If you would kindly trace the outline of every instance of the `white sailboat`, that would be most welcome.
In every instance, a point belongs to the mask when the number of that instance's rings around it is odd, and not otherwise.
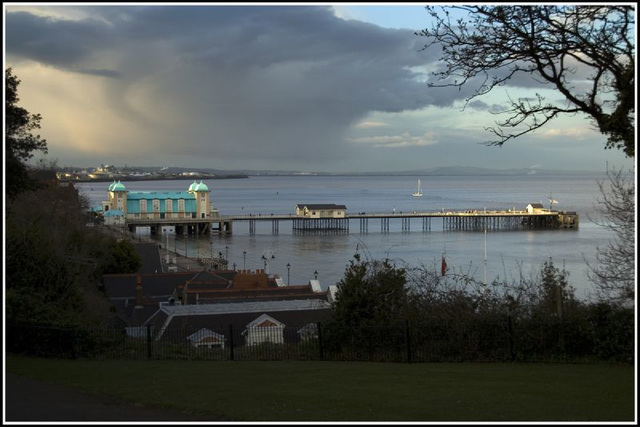
[[[421,182],[419,178],[418,180],[417,191],[413,193],[412,194],[413,197],[422,197]]]

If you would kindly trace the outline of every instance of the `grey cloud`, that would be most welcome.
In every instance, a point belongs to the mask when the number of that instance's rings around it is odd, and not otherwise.
[[[13,56],[24,59],[30,59],[48,65],[70,70],[85,71],[91,71],[91,74],[107,74],[114,72],[111,70],[87,69],[81,66],[94,57],[96,50],[107,46],[110,38],[103,23],[94,20],[76,21],[40,17],[24,12],[15,12],[6,14],[6,50],[9,57]]]
[[[449,105],[453,98],[450,91],[431,92],[411,68],[427,64],[435,58],[420,50],[421,41],[409,31],[382,28],[357,21],[345,21],[335,17],[329,7],[236,6],[100,7],[83,7],[90,19],[71,21],[38,17],[27,13],[6,14],[8,56],[29,59],[66,70],[113,77],[104,92],[113,111],[117,111],[149,134],[148,140],[138,142],[168,156],[179,156],[188,151],[192,156],[215,161],[262,158],[275,162],[314,161],[337,162],[357,153],[357,148],[344,143],[345,131],[372,111],[391,112],[420,109],[428,105]],[[179,127],[165,124],[165,103],[180,116]],[[133,93],[140,97],[135,107],[129,103]]]
[[[487,111],[493,113],[500,113],[508,110],[511,107],[497,104],[488,104],[482,101],[476,99],[476,100],[469,102],[467,106],[476,110],[483,111]]]

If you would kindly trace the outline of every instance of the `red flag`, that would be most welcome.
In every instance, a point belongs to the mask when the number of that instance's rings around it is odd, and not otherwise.
[[[445,276],[447,265],[444,255],[442,258],[441,271],[441,275],[444,276]]]

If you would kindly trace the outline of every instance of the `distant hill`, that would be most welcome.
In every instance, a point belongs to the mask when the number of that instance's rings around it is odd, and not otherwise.
[[[209,168],[163,167],[146,167],[129,166],[119,169],[123,172],[133,171],[162,174],[179,174],[191,172],[214,175],[221,177],[248,176],[342,176],[348,175],[353,176],[514,176],[537,175],[564,176],[581,176],[602,175],[602,172],[528,168],[497,169],[476,167],[458,166],[439,167],[393,172],[336,172],[277,170],[225,170]]]

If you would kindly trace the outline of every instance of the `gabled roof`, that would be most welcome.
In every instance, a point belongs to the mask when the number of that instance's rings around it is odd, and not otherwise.
[[[297,204],[296,207],[301,208],[302,208],[306,207],[307,209],[314,210],[329,210],[342,209],[346,209],[346,205],[328,204]]]
[[[192,342],[199,342],[206,338],[212,337],[218,339],[216,340],[224,341],[225,338],[224,335],[217,333],[207,328],[203,328],[188,336],[187,339]]]
[[[234,278],[237,273],[234,271],[217,271],[215,272],[207,270],[202,270],[193,276],[188,282],[190,288],[194,287],[205,288],[226,289],[232,287]],[[195,285],[202,285],[200,286],[193,286]]]
[[[227,335],[232,328],[238,344],[242,342],[241,333],[245,327],[259,316],[265,314],[296,331],[306,324],[329,320],[332,312],[330,304],[325,301],[299,300],[297,301],[272,301],[237,303],[192,305],[182,306],[163,306],[144,323],[153,327],[155,340],[161,340],[165,337],[172,339],[179,337],[186,337],[203,328],[207,328],[221,334]],[[290,340],[289,335],[285,332],[285,341]]]
[[[246,325],[246,328],[249,329],[261,327],[284,327],[285,325],[281,322],[274,318],[266,314],[262,314],[251,322]]]

